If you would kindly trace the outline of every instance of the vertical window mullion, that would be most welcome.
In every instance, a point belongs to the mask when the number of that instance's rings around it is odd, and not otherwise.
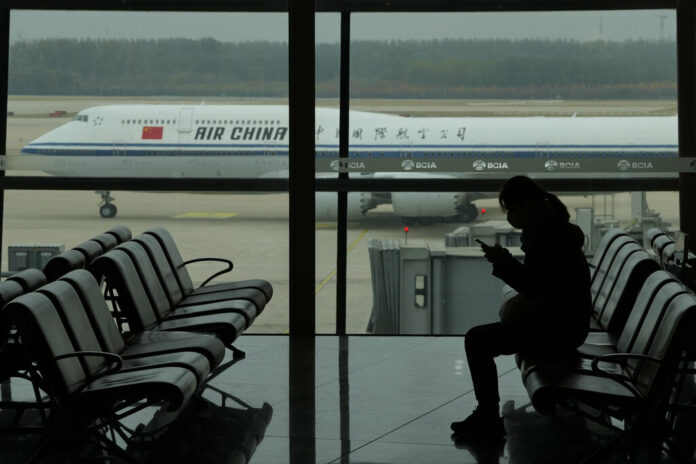
[[[289,329],[290,335],[306,336],[315,334],[315,297],[314,293],[315,277],[315,162],[314,158],[315,148],[314,136],[315,116],[315,17],[315,9],[314,2],[293,2],[289,3],[289,166]],[[307,267],[308,262],[313,264]]]
[[[347,290],[346,286],[347,274],[347,200],[348,192],[339,190],[338,194],[337,235],[337,268],[336,315],[336,333],[343,336],[346,332],[346,300]],[[344,11],[341,15],[340,68],[339,147],[339,159],[345,159],[349,158],[349,84],[350,44],[350,12]],[[345,172],[339,172],[339,179],[347,179],[349,174]]]

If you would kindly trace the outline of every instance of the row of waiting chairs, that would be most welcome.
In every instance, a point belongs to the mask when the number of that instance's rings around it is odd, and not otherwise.
[[[645,232],[645,246],[652,250],[654,255],[659,262],[662,268],[678,276],[683,283],[693,290],[696,289],[696,254],[680,248],[688,249],[687,238],[685,234],[681,233],[682,244],[677,245],[673,237],[667,232],[658,228],[651,228]]]
[[[162,227],[155,227],[134,238],[121,226],[106,232],[106,238],[99,236],[53,258],[44,266],[44,271],[50,280],[74,269],[86,267],[106,283],[106,292],[115,303],[114,312],[122,325],[135,331],[150,330],[191,330],[215,333],[230,349],[238,335],[251,325],[273,296],[273,289],[268,281],[257,279],[207,285],[212,279],[233,269],[231,261],[220,258],[200,258],[184,261],[171,235]],[[196,289],[185,266],[205,260],[222,261],[227,267],[205,280],[201,286]],[[107,236],[116,236],[120,244],[110,241]]]
[[[620,229],[611,229],[603,238],[591,263],[592,275],[592,324],[590,334],[573,356],[561,358],[549,355],[519,353],[517,359],[523,381],[535,409],[541,412],[551,412],[559,405],[568,407],[599,423],[620,432],[616,439],[587,458],[586,462],[596,462],[617,449],[626,450],[637,444],[652,443],[659,449],[663,448],[682,462],[693,462],[694,429],[684,430],[683,423],[694,420],[696,395],[691,377],[696,371],[691,367],[696,357],[696,295],[673,275],[661,269],[659,264],[639,244]],[[687,451],[679,440],[679,436],[688,436]],[[623,422],[623,427],[613,426],[612,418]],[[595,413],[587,415],[588,408]]]
[[[263,310],[272,296],[272,286],[262,279],[206,285],[194,289],[182,258],[171,236],[163,228],[154,228],[134,239],[127,228],[119,226],[51,259],[42,271],[31,269],[15,274],[0,284],[0,383],[17,376],[31,382],[36,396],[34,405],[2,398],[0,411],[14,410],[16,416],[10,421],[14,430],[28,431],[21,426],[22,417],[28,409],[38,410],[43,420],[41,429],[50,428],[52,434],[70,438],[92,435],[111,452],[122,454],[124,450],[108,437],[115,432],[128,443],[172,421],[195,394],[203,389],[213,376],[243,356],[232,344]],[[157,420],[136,433],[121,424],[123,417],[152,405],[159,405]],[[104,295],[105,289],[115,307],[116,321]],[[224,365],[226,346],[236,354]],[[227,268],[213,277],[232,270],[232,263],[224,259]]]

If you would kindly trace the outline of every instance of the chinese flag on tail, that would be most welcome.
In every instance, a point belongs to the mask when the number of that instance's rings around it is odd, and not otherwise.
[[[163,139],[163,126],[144,126],[142,132],[142,139]]]

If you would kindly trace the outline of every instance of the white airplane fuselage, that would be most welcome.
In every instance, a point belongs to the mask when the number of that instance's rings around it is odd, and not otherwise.
[[[63,157],[64,162],[51,163],[45,170],[50,174],[62,176],[169,177],[284,178],[288,177],[288,151],[289,129],[287,106],[257,105],[111,105],[88,108],[78,113],[73,120],[33,140],[22,149],[22,154],[46,157]],[[398,158],[418,160],[482,156],[531,157],[549,153],[562,157],[588,153],[677,153],[677,117],[489,117],[485,118],[407,117],[366,112],[351,111],[349,117],[349,157],[354,158]],[[464,185],[460,194],[419,193],[416,206],[413,194],[403,193],[389,195],[350,194],[349,216],[361,215],[381,202],[392,202],[396,214],[406,217],[455,217],[471,206],[471,200],[484,195],[467,194]],[[336,157],[338,150],[339,110],[316,108],[315,141],[317,157]],[[409,177],[467,177],[451,173],[401,173],[375,173],[382,178]],[[332,216],[331,205],[335,204],[335,194],[318,194],[318,212]]]

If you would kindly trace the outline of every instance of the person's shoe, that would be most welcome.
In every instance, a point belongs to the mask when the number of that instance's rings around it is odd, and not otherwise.
[[[461,440],[478,439],[500,439],[506,435],[503,420],[497,413],[485,413],[480,408],[476,408],[471,415],[462,421],[452,423],[451,428],[456,438]]]

